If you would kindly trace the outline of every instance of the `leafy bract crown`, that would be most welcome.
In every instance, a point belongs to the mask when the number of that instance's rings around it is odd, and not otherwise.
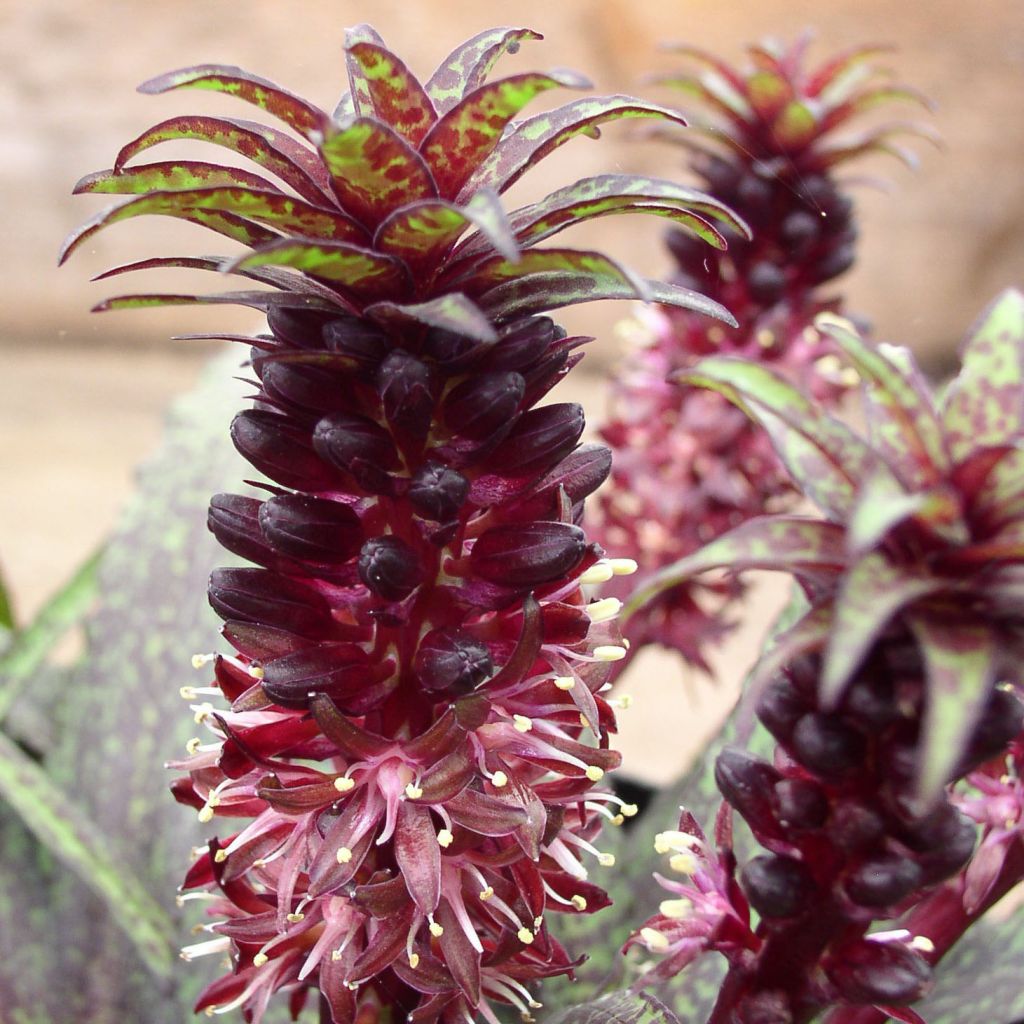
[[[641,298],[694,309],[731,322],[723,307],[687,289],[642,279],[601,253],[562,248],[533,249],[566,226],[599,216],[635,211],[657,214],[724,249],[725,241],[715,222],[742,233],[746,229],[723,204],[694,189],[664,181],[614,174],[589,177],[506,215],[497,196],[561,144],[578,135],[597,136],[604,122],[627,118],[682,119],[669,110],[624,96],[584,98],[520,121],[515,118],[535,96],[556,88],[589,86],[580,75],[563,71],[521,73],[489,83],[486,79],[497,58],[539,34],[522,28],[484,31],[451,53],[424,85],[367,25],[349,30],[345,50],[350,89],[332,115],[270,82],[234,67],[205,65],[164,74],[139,86],[147,94],[187,88],[229,93],[282,121],[290,132],[235,118],[184,115],[163,121],[123,147],[111,169],[88,175],[77,184],[75,192],[134,194],[138,197],[102,212],[68,238],[61,260],[109,224],[145,214],[162,214],[198,224],[253,250],[237,257],[177,257],[150,259],[115,268],[106,274],[168,266],[230,272],[271,287],[272,291],[239,291],[210,296],[137,294],[110,298],[98,310],[171,304],[236,303],[264,309],[279,306],[362,315],[391,330],[438,328],[483,342],[494,342],[496,324],[578,302],[601,298]],[[284,189],[260,173],[190,159],[130,165],[137,156],[161,142],[192,138],[226,147],[284,183]]]

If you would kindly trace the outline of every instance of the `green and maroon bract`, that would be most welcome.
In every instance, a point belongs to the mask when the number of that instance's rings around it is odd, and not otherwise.
[[[624,654],[614,622],[619,602],[588,603],[581,584],[633,566],[604,559],[579,526],[583,502],[609,472],[608,450],[579,443],[584,415],[574,403],[535,406],[578,360],[585,339],[568,337],[543,312],[599,297],[655,300],[734,322],[721,306],[684,287],[645,281],[600,252],[535,247],[565,227],[598,216],[641,211],[668,219],[717,248],[744,228],[723,204],[691,188],[616,173],[588,178],[506,215],[498,195],[565,141],[623,117],[682,120],[670,111],[623,96],[576,99],[547,113],[516,121],[525,104],[544,91],[587,84],[566,71],[486,80],[497,58],[538,34],[517,28],[486,31],[457,48],[423,85],[367,26],[349,31],[345,52],[350,91],[332,114],[236,67],[204,66],[165,74],[142,85],[146,94],[193,88],[230,94],[283,121],[287,131],[225,116],[173,116],[124,146],[112,168],[83,178],[76,191],[136,196],[94,218],[67,240],[63,259],[103,227],[148,213],[175,217],[210,229],[250,250],[231,257],[159,257],[118,267],[107,275],[158,267],[195,268],[242,276],[248,288],[216,295],[125,295],[100,303],[101,310],[173,304],[236,303],[267,311],[270,332],[249,338],[256,396],[230,428],[235,446],[265,478],[262,498],[222,493],[211,500],[208,524],[224,547],[258,566],[215,570],[208,593],[235,654],[197,657],[214,675],[196,694],[195,716],[212,738],[193,741],[174,791],[180,801],[229,826],[188,869],[185,894],[210,892],[208,939],[187,948],[184,956],[229,952],[232,971],[205,988],[196,1008],[258,1022],[275,992],[285,992],[296,1015],[312,990],[320,991],[322,1020],[495,1021],[492,1002],[511,1004],[528,1018],[536,979],[572,972],[574,962],[546,928],[546,912],[593,913],[608,902],[586,865],[614,860],[591,844],[601,822],[633,812],[600,782],[620,759],[607,745],[616,720],[604,692],[610,663]],[[185,160],[137,164],[135,158],[161,142],[180,139],[208,141],[249,158],[256,171]]]
[[[827,1009],[827,1024],[880,1024],[886,1014],[903,1021],[921,1021],[908,1006],[927,990],[933,966],[980,915],[1024,877],[1019,776],[1024,729],[1021,666],[1024,662],[1024,471],[1024,294],[1009,290],[986,312],[967,341],[960,374],[936,401],[904,348],[866,346],[847,322],[826,314],[818,320],[862,378],[866,437],[831,417],[777,373],[731,357],[709,357],[684,373],[685,382],[712,388],[743,409],[766,430],[783,464],[824,517],[780,516],[753,519],[660,575],[637,602],[691,574],[718,566],[780,570],[794,575],[808,598],[808,611],[778,637],[754,675],[758,718],[778,744],[773,764],[733,747],[718,755],[715,778],[728,806],[738,811],[767,852],[748,861],[737,874],[728,827],[720,822],[713,851],[690,816],[656,842],[690,881],[663,880],[675,897],[630,940],[664,955],[652,976],[672,974],[706,949],[723,952],[731,964],[711,1022],[808,1021]],[[974,857],[978,822],[985,828]]]
[[[927,126],[899,121],[851,134],[849,124],[876,106],[901,100],[927,104],[918,93],[887,80],[875,47],[853,49],[814,67],[807,62],[807,35],[788,47],[769,42],[750,47],[748,64],[739,69],[692,47],[675,48],[699,68],[659,79],[699,105],[689,130],[670,137],[696,154],[691,166],[707,191],[739,213],[752,230],[752,238],[730,233],[728,250],[710,250],[685,232],[669,231],[668,246],[676,262],[675,283],[707,292],[737,316],[739,329],[732,332],[681,309],[648,310],[637,330],[643,337],[612,382],[610,418],[600,432],[614,453],[611,481],[598,497],[595,530],[604,546],[638,560],[642,579],[690,553],[748,518],[782,509],[795,500],[792,486],[762,432],[738,411],[712,392],[670,384],[666,378],[712,353],[740,355],[783,372],[826,405],[834,406],[850,385],[829,342],[812,325],[818,312],[842,310],[842,297],[824,289],[853,264],[857,231],[852,200],[837,172],[851,160],[881,151],[915,166],[914,154],[895,140],[901,133],[932,138]],[[630,654],[650,643],[659,643],[706,670],[706,652],[729,631],[728,615],[743,594],[740,585],[691,581],[663,591],[629,622]],[[627,596],[620,582],[607,593]]]

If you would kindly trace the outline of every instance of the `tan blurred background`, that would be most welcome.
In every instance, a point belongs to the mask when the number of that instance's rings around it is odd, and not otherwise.
[[[0,311],[0,465],[0,559],[21,616],[26,618],[111,526],[131,485],[132,468],[157,443],[162,411],[173,396],[189,386],[211,349],[165,340],[175,332],[251,327],[251,315],[216,309],[88,315],[87,308],[113,290],[215,289],[210,275],[87,283],[92,273],[147,255],[224,252],[198,230],[156,219],[111,228],[58,273],[54,254],[67,231],[104,203],[68,195],[80,174],[110,165],[119,145],[168,115],[201,110],[245,117],[257,114],[230,99],[191,92],[151,98],[134,93],[135,84],[161,71],[202,62],[234,63],[271,78],[329,109],[344,89],[340,50],[343,26],[369,20],[416,71],[426,75],[453,45],[484,27],[502,23],[531,26],[547,36],[504,63],[503,68],[570,66],[590,74],[601,91],[631,91],[672,103],[672,94],[643,84],[643,76],[676,66],[658,43],[680,39],[737,59],[745,43],[769,34],[789,40],[807,26],[817,30],[816,57],[859,43],[894,43],[897,76],[935,99],[945,152],[918,145],[923,167],[914,175],[892,162],[864,163],[861,170],[890,178],[890,194],[858,189],[862,237],[858,268],[841,282],[852,308],[873,320],[878,336],[911,344],[937,373],[950,362],[953,345],[980,306],[999,288],[1024,281],[1024,0],[897,2],[890,0],[762,0],[756,4],[715,0],[520,0],[514,8],[466,0],[166,0],[161,4],[111,0],[0,0],[0,242],[5,300]],[[627,721],[626,749],[638,751],[640,773],[659,778],[670,772],[714,719],[726,691],[714,694],[694,679],[694,704],[645,699]],[[565,148],[513,198],[530,199],[549,181],[611,169],[682,175],[680,151],[634,140],[628,128],[612,126],[597,145],[582,139]],[[667,270],[658,223],[615,217],[577,235],[653,275]],[[601,418],[600,372],[616,357],[614,324],[627,310],[606,304],[565,318],[573,328],[600,336],[573,389],[585,399],[592,422]],[[734,676],[754,648],[750,637],[725,652],[725,673]],[[655,669],[641,666],[632,689],[655,696]],[[916,109],[893,109],[892,117],[921,117]]]

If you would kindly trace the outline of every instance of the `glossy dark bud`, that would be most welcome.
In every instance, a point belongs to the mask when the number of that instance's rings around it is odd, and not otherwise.
[[[827,835],[837,847],[847,852],[862,850],[877,843],[885,834],[885,824],[881,816],[870,808],[853,800],[840,802],[834,809]]]
[[[380,365],[377,375],[377,386],[381,399],[385,416],[389,423],[414,435],[425,435],[430,425],[434,410],[433,379],[429,366],[402,349],[390,353]]]
[[[365,541],[359,554],[358,569],[360,578],[371,591],[387,600],[401,600],[422,582],[422,568],[415,551],[401,539],[393,536],[381,536]]]
[[[536,365],[547,352],[552,343],[566,336],[564,330],[559,327],[548,317],[535,317],[523,322],[519,322],[502,332],[490,355],[487,365],[490,370],[513,370],[523,372]]]
[[[291,347],[303,349],[316,349],[320,347],[321,331],[326,320],[326,314],[288,308],[280,306],[271,306],[267,312],[268,325],[275,338],[285,342]]]
[[[271,498],[263,504],[259,511],[259,525],[269,544],[277,551],[290,557],[329,565],[342,564],[354,556],[361,546],[363,537],[360,519],[350,506],[336,501],[300,495],[285,495]]]
[[[490,456],[490,462],[498,472],[511,475],[536,468],[538,472],[560,460],[575,448],[585,427],[585,417],[582,407],[576,403],[557,403],[528,411],[519,420],[509,435]]]
[[[523,377],[515,371],[504,371],[485,374],[468,378],[454,388],[445,400],[443,414],[446,425],[457,433],[475,440],[481,440],[489,438],[500,430],[507,428],[518,410],[525,388]]]
[[[557,502],[560,489],[564,490],[572,506],[579,505],[604,482],[611,470],[612,458],[611,450],[602,444],[588,444],[580,447],[568,455],[539,480],[532,484],[526,493],[497,509],[500,516],[513,516],[520,520],[554,517],[557,513]]]
[[[797,210],[786,216],[782,223],[780,230],[781,238],[788,251],[788,255],[798,257],[807,253],[819,236],[820,230],[820,217],[806,210]]]
[[[364,371],[372,370],[383,360],[392,347],[386,332],[362,318],[348,317],[341,317],[332,320],[323,327],[322,336],[324,344],[329,351],[347,357],[354,368]]]
[[[748,288],[753,299],[763,305],[772,305],[780,299],[785,291],[787,280],[784,270],[772,262],[766,261],[759,261],[751,266],[746,276]]]
[[[782,742],[788,741],[797,722],[808,710],[807,704],[794,688],[791,682],[784,678],[777,678],[766,688],[757,701],[756,712],[762,723],[774,737]]]
[[[265,390],[270,397],[300,408],[322,412],[338,408],[346,401],[344,379],[337,373],[317,367],[306,366],[273,359],[263,359],[256,364]]]
[[[422,640],[414,661],[414,670],[423,688],[432,693],[449,693],[456,695],[467,694],[493,673],[493,663],[488,646],[462,629],[432,630]]]
[[[341,706],[374,681],[374,674],[367,662],[366,652],[356,645],[348,643],[322,643],[283,655],[267,662],[264,668],[263,690],[275,703],[288,708],[306,708],[314,695],[325,694]]]
[[[923,880],[923,873],[916,863],[906,857],[891,853],[886,853],[866,860],[847,877],[845,888],[850,899],[861,906],[872,908],[886,907],[898,902],[920,887]]]
[[[697,162],[699,172],[707,181],[713,194],[719,195],[725,192],[733,192],[739,185],[740,171],[736,161],[724,159],[717,155],[705,155],[701,154]]]
[[[918,822],[899,835],[900,842],[918,853],[917,862],[923,873],[922,885],[933,885],[950,877],[965,865],[973,853],[977,837],[978,827],[974,821],[948,803],[944,803],[924,821]]]
[[[806,829],[818,828],[825,824],[829,814],[829,804],[826,794],[819,785],[809,779],[793,778],[781,780],[774,786],[777,819],[783,828]]]
[[[334,473],[313,451],[308,433],[294,425],[287,417],[260,410],[247,410],[236,415],[231,425],[230,432],[235,447],[255,468],[277,483],[299,490],[315,490],[326,489],[337,482]]]
[[[459,373],[467,370],[479,362],[494,346],[495,340],[486,341],[468,337],[464,335],[434,327],[427,334],[423,350],[447,373]]]
[[[705,259],[711,262],[715,259],[706,242],[691,233],[678,228],[671,228],[665,235],[665,242],[672,256],[681,266],[685,270],[692,273],[696,270],[703,273]]]
[[[775,191],[771,183],[753,172],[748,172],[743,176],[737,187],[738,202],[747,217],[755,217],[767,213],[772,203]]]
[[[266,566],[275,560],[275,554],[268,546],[259,526],[258,517],[262,502],[254,498],[229,494],[217,494],[211,498],[207,516],[207,525],[218,541],[225,549],[246,559]]]
[[[803,863],[785,855],[768,854],[757,857],[746,864],[740,873],[741,886],[751,904],[764,918],[787,918],[795,916],[807,909],[814,895],[816,887],[808,870]]]
[[[218,568],[211,575],[208,590],[209,603],[222,619],[264,624],[304,636],[316,638],[325,634],[333,623],[329,608],[323,597],[314,589],[290,578],[265,569],[251,568]]]
[[[804,715],[795,725],[791,740],[794,754],[802,764],[824,778],[840,778],[863,764],[866,750],[865,736],[836,715],[821,713]]]
[[[325,460],[351,474],[358,484],[372,493],[387,493],[391,485],[387,471],[398,467],[398,459],[393,440],[384,428],[368,418],[340,413],[336,413],[319,420],[313,434],[313,445],[317,453]]]
[[[530,587],[553,581],[571,571],[581,560],[586,549],[585,535],[579,527],[559,522],[537,522],[532,524],[499,526],[487,531],[477,539],[470,555],[470,563],[475,574],[487,581],[514,587]]]
[[[863,674],[851,686],[844,700],[844,709],[860,723],[875,730],[884,728],[896,720],[900,715],[891,680],[882,674]]]
[[[822,283],[840,275],[850,268],[855,261],[856,255],[855,243],[851,240],[839,242],[828,254],[808,268],[808,278],[813,283]]]
[[[743,749],[736,747],[727,747],[718,755],[715,765],[715,780],[723,796],[747,821],[753,829],[760,831],[776,831],[774,811],[774,787],[780,780],[779,772],[771,765]]]
[[[460,473],[455,470],[436,462],[428,461],[413,475],[408,492],[408,498],[418,513],[425,518],[437,521],[445,521],[454,517],[465,501],[469,491],[469,481]]]
[[[836,954],[835,963],[827,968],[827,973],[844,1000],[856,1004],[905,1006],[920,998],[927,989],[932,973],[929,965],[917,952],[898,942],[885,942],[865,939],[844,948]]]

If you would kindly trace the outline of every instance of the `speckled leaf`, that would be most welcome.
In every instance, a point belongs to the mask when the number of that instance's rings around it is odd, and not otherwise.
[[[910,611],[906,616],[924,657],[927,683],[927,696],[918,766],[917,789],[922,800],[930,803],[943,790],[968,744],[980,714],[992,692],[996,666],[996,645],[994,631],[984,623],[952,619],[939,619]]]
[[[991,531],[1024,518],[1024,447],[1011,447],[1002,451],[981,482],[974,491],[972,505],[973,515]],[[983,450],[978,448],[978,456],[982,456]]]
[[[934,105],[930,99],[919,91],[906,86],[886,84],[865,88],[838,103],[824,114],[819,123],[819,132],[823,134],[841,123],[876,107],[894,101],[903,101],[922,106],[927,110],[934,110]]]
[[[600,125],[611,121],[634,118],[656,118],[686,125],[685,119],[677,112],[627,96],[614,96],[583,98],[517,123],[508,131],[488,157],[466,182],[463,193],[472,195],[479,187],[490,186],[501,192],[505,191],[538,162],[569,140],[582,134],[595,139],[600,135]]]
[[[632,287],[636,298],[647,298],[645,283],[627,268],[599,252],[593,251],[557,248],[530,250],[514,261],[500,256],[478,263],[469,275],[453,280],[470,295],[479,295],[505,283],[538,274],[578,274],[592,280],[596,286]]]
[[[172,305],[239,305],[265,311],[273,307],[316,310],[337,314],[339,310],[354,313],[354,307],[339,295],[333,303],[319,296],[292,292],[258,291],[239,291],[207,295],[179,294],[134,294],[110,297],[92,307],[92,312],[103,312],[125,309],[154,308]]]
[[[848,546],[852,554],[861,555],[878,545],[894,527],[920,511],[926,500],[925,493],[908,493],[889,473],[869,473],[859,484],[856,503],[849,520],[848,535]]]
[[[371,113],[389,125],[416,147],[436,120],[437,115],[431,102],[423,87],[401,59],[381,45],[365,40],[350,42],[345,49],[351,78],[354,68],[358,69],[371,107]]]
[[[383,324],[416,323],[438,328],[485,342],[497,341],[497,335],[489,319],[478,306],[461,293],[450,293],[422,303],[405,305],[388,302],[375,303],[364,310],[366,316]]]
[[[182,88],[192,88],[225,93],[239,98],[258,107],[281,120],[310,140],[318,139],[328,127],[330,119],[326,113],[306,101],[271,82],[237,67],[220,65],[202,65],[165,73],[141,84],[137,91],[148,94],[158,94]]]
[[[224,270],[245,269],[264,266],[291,267],[339,284],[363,297],[378,296],[399,289],[407,282],[408,274],[402,263],[396,259],[359,246],[338,242],[321,242],[310,239],[281,239],[243,256],[225,266]]]
[[[943,428],[927,387],[911,361],[897,356],[891,346],[882,344],[875,350],[864,343],[850,322],[829,314],[823,314],[816,319],[816,326],[833,339],[857,370],[865,385],[866,414],[872,443],[909,488],[932,486],[948,474],[950,464],[943,437]]]
[[[165,161],[136,166],[119,171],[111,169],[91,173],[80,179],[73,189],[73,194],[93,193],[108,194],[140,194],[154,191],[169,190],[178,191],[216,187],[238,187],[285,194],[267,179],[246,170],[199,161]]]
[[[502,54],[517,52],[522,41],[543,39],[542,35],[529,29],[501,27],[482,31],[459,46],[442,61],[427,83],[425,88],[439,114],[445,113],[461,100],[465,94],[480,87]]]
[[[863,556],[848,569],[842,581],[835,605],[835,621],[826,654],[822,673],[820,695],[823,706],[835,705],[848,682],[867,654],[872,644],[882,633],[896,614],[927,594],[948,584],[933,573],[894,563],[884,550],[874,550]]]
[[[673,379],[680,383],[708,387],[722,394],[765,428],[779,457],[805,494],[832,518],[843,520],[853,511],[858,481],[870,470],[883,472],[877,459],[863,440],[800,392],[798,388],[766,367],[736,358],[714,356],[701,360],[692,369],[678,373]]]
[[[143,151],[162,142],[183,139],[198,140],[221,146],[242,155],[287,183],[300,195],[313,202],[321,202],[330,194],[329,181],[321,163],[313,152],[285,133],[259,123],[239,119],[189,115],[169,118],[147,130],[120,150],[114,164],[114,173],[120,173],[128,162]]]
[[[766,516],[752,519],[657,573],[632,595],[623,612],[623,622],[663,591],[711,569],[724,568],[737,572],[752,569],[787,572],[797,576],[841,569],[845,563],[845,532],[840,526],[821,520],[798,516]]]
[[[437,196],[437,189],[421,156],[398,133],[380,122],[364,117],[355,117],[345,122],[320,145],[320,152],[331,176],[332,184],[341,206],[368,227],[376,226],[397,208],[413,201]]]
[[[1024,293],[1008,288],[987,308],[971,331],[962,353],[962,369],[945,394],[941,411],[951,453],[955,461],[962,459],[974,448],[1005,443],[1021,435],[1024,430]]]
[[[677,73],[653,76],[656,84],[675,90],[698,100],[701,104],[716,110],[725,117],[740,122],[748,120],[753,116],[744,94],[732,88],[723,77],[712,71],[698,74]]]
[[[525,73],[483,85],[465,96],[441,117],[423,140],[420,149],[437,183],[440,194],[447,198],[454,198],[470,176],[493,151],[513,118],[537,95],[556,87],[585,88],[591,85],[587,79],[570,72],[552,72],[548,74]]]
[[[385,42],[372,26],[365,22],[345,30],[346,69],[348,76],[350,91],[343,97],[335,113],[335,121],[347,114],[364,117],[374,117],[373,102],[368,83],[358,61],[349,57],[347,51],[352,47],[363,42],[383,47]]]

